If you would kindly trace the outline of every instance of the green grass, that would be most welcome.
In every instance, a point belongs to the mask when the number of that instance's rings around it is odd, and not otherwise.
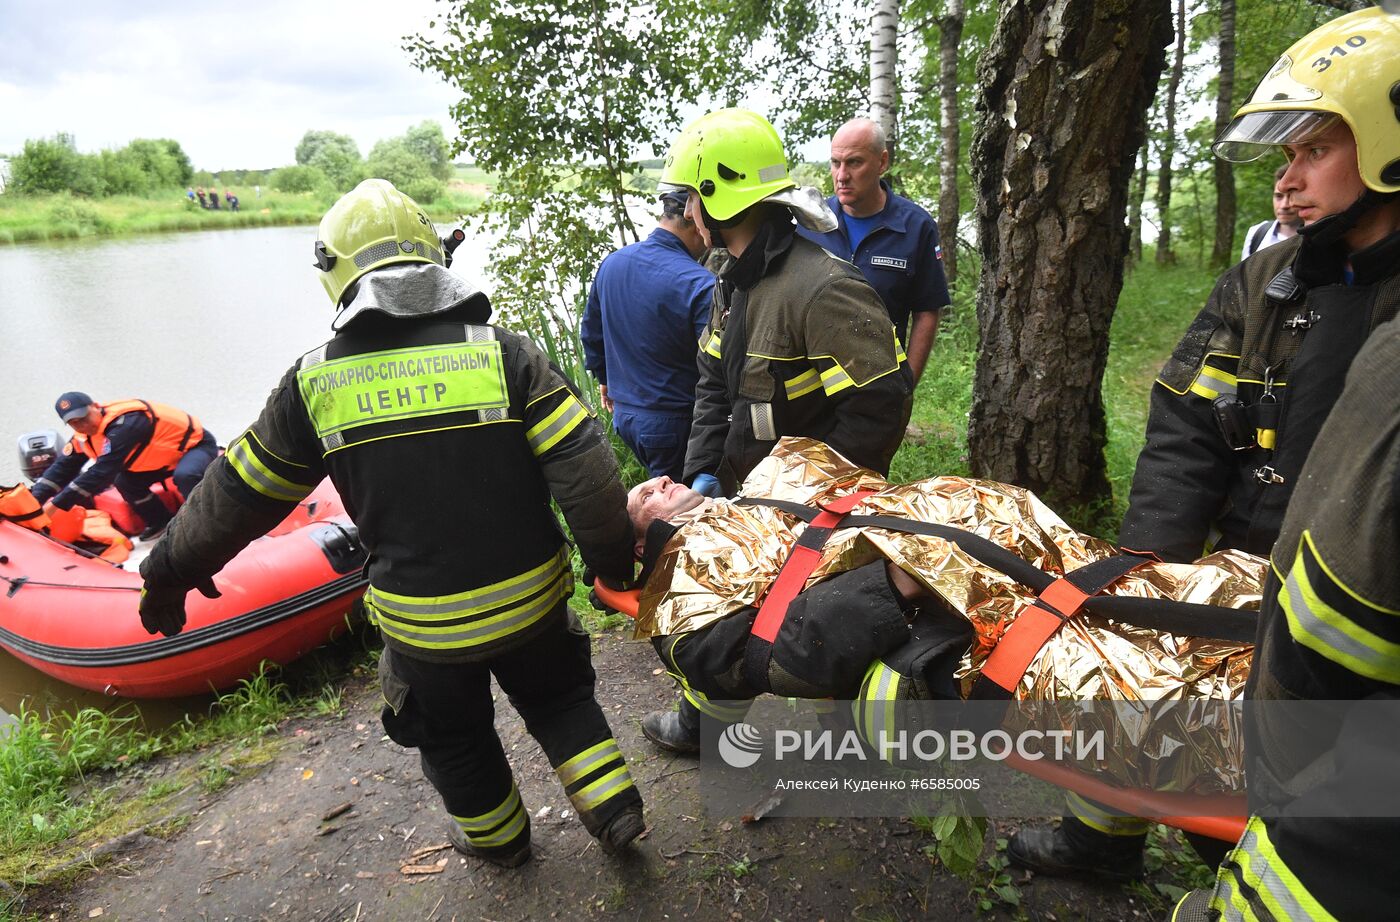
[[[293,716],[340,712],[342,687],[347,673],[365,675],[373,669],[373,656],[368,647],[371,630],[353,631],[281,672],[266,667],[228,692],[214,697],[206,714],[190,715],[165,730],[148,732],[134,713],[106,713],[91,709],[48,717],[23,707],[0,739],[0,879],[22,887],[38,884],[73,857],[75,844],[112,838],[161,818],[169,799],[192,787],[208,795],[271,758],[278,743],[271,735],[282,721]],[[120,790],[137,776],[138,767],[157,757],[202,752],[187,768],[141,787],[140,796],[120,796]]]
[[[1111,328],[1111,344],[1103,388],[1108,430],[1106,461],[1114,498],[1111,509],[1098,517],[1099,531],[1112,540],[1126,508],[1133,470],[1143,443],[1151,385],[1168,355],[1208,296],[1215,276],[1207,269],[1186,264],[1164,269],[1153,264],[1150,251],[1142,264],[1128,273]],[[975,275],[968,274],[944,317],[936,343],[917,391],[911,423],[913,429],[892,462],[891,479],[899,483],[940,475],[969,475],[966,441],[978,336],[974,301]],[[968,265],[963,271],[975,274],[976,266]]]
[[[174,189],[150,196],[119,196],[88,198],[62,194],[23,196],[11,194],[0,195],[0,245],[87,237],[283,225],[315,225],[339,196],[332,190],[297,194],[277,192],[264,187],[259,199],[251,188],[229,187],[240,200],[240,211],[204,210],[188,200],[183,189]],[[486,198],[482,193],[460,187],[451,187],[434,202],[420,202],[435,220],[448,221],[478,210]]]

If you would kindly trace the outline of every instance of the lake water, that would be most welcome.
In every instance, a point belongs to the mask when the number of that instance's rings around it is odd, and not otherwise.
[[[167,403],[192,412],[225,445],[256,419],[273,387],[297,358],[330,337],[334,312],[312,266],[314,227],[278,227],[0,247],[0,486],[21,481],[16,440],[24,432],[53,427],[66,439],[71,433],[57,421],[53,401],[65,390],[81,390],[101,401],[135,397]],[[0,650],[0,721],[26,697],[46,708],[109,704],[108,699],[52,681]],[[481,242],[470,239],[457,249],[453,270],[481,287],[488,253]],[[184,702],[141,705],[148,718],[161,723],[162,715],[183,713]]]

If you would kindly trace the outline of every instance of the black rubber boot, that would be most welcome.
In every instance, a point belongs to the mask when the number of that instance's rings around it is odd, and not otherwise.
[[[1010,838],[1006,853],[1012,864],[1047,876],[1087,876],[1115,882],[1126,882],[1143,876],[1143,849],[1147,835],[1115,836],[1100,832],[1071,817],[1065,817],[1058,828],[1043,827],[1023,829]]]
[[[597,837],[602,847],[608,854],[617,854],[624,849],[646,829],[641,805],[634,805],[625,809],[609,820]]]
[[[529,860],[532,854],[531,846],[528,838],[522,845],[515,847],[484,849],[471,844],[467,840],[464,832],[455,821],[449,821],[449,838],[454,848],[460,853],[480,859],[497,866],[510,869],[519,867]]]
[[[646,715],[640,725],[645,736],[656,745],[665,750],[687,755],[698,754],[700,750],[700,713],[682,697],[676,710],[655,711]]]

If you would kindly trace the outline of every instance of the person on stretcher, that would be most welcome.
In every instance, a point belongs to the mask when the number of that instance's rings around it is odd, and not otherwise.
[[[674,752],[697,752],[701,720],[737,721],[757,694],[848,700],[952,699],[992,695],[1029,700],[1089,699],[1148,700],[1187,697],[1238,699],[1249,668],[1253,621],[1266,561],[1235,551],[1216,553],[1193,564],[1166,564],[1125,556],[1106,541],[1077,533],[1024,488],[949,476],[894,486],[812,439],[783,439],[749,476],[735,500],[711,500],[663,476],[634,487],[627,498],[645,581],[638,603],[636,637],[649,638],[682,692],[678,708],[646,715],[642,730],[656,745]],[[1037,644],[1002,642],[1038,597],[1062,599],[1063,576],[1093,565],[1073,578],[1087,590],[1082,612]],[[812,534],[801,543],[815,546],[815,563],[781,613],[764,612],[781,592],[774,585],[799,538],[823,527],[802,522],[844,496],[852,508],[820,544]],[[999,646],[1029,650],[1020,674],[989,658]],[[1026,625],[1047,613],[1039,606]],[[1093,592],[1107,582],[1107,596]]]

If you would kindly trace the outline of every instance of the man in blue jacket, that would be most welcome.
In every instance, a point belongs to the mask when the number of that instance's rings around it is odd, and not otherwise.
[[[612,413],[615,431],[652,476],[682,477],[698,375],[696,360],[697,342],[707,323],[715,277],[696,261],[706,247],[693,223],[684,216],[686,193],[673,191],[660,195],[663,212],[656,228],[648,238],[614,252],[602,261],[591,289],[581,327],[586,369],[598,380],[602,405]]]
[[[871,119],[859,118],[847,122],[832,136],[830,166],[835,192],[827,201],[838,220],[838,229],[824,234],[799,228],[801,234],[841,258],[853,262],[881,297],[904,347],[915,382],[920,379],[938,330],[941,310],[950,303],[937,224],[927,211],[912,201],[894,194],[881,176],[889,167],[889,154],[883,130]]]

